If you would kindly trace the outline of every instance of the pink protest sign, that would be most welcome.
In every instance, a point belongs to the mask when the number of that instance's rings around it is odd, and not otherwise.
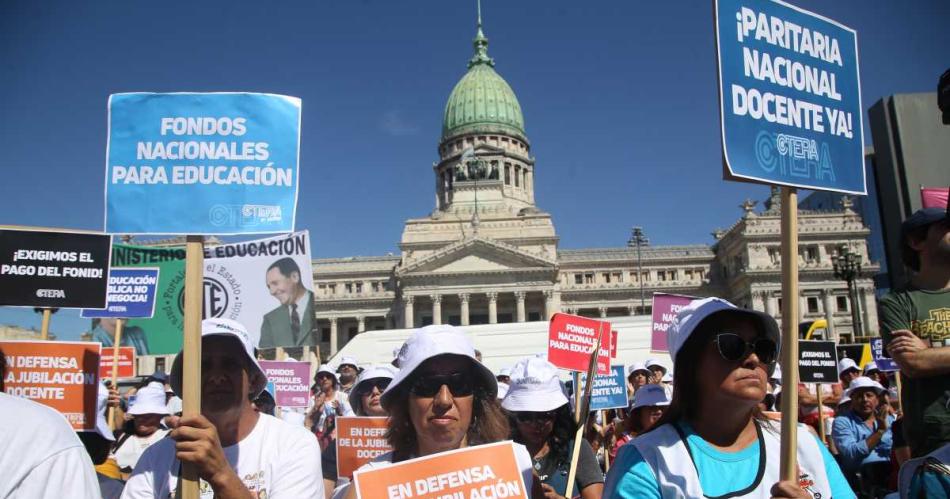
[[[260,361],[261,366],[265,373],[269,382],[274,383],[274,393],[276,405],[280,407],[307,407],[309,395],[310,364],[306,362]]]
[[[651,351],[668,352],[667,338],[666,334],[678,311],[687,304],[694,299],[694,297],[682,295],[657,293],[653,294],[652,315],[651,340]]]

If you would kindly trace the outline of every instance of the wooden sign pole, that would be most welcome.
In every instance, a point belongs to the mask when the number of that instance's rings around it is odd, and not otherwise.
[[[48,340],[49,332],[49,328],[51,316],[52,312],[50,308],[44,308],[42,313],[41,332],[41,339],[44,341]]]
[[[799,314],[797,194],[796,189],[782,186],[781,191],[781,226],[782,308],[782,349],[781,359],[783,379],[783,386],[789,388],[783,391],[781,399],[781,444],[780,479],[784,481],[798,481],[797,444],[798,398],[796,387],[798,386],[798,318]]]
[[[822,400],[822,385],[817,383],[817,389],[818,409],[818,413],[819,435],[823,443],[827,444],[826,431],[825,433],[824,422],[825,418],[823,413],[824,411],[824,406]]]
[[[186,239],[186,266],[184,290],[184,313],[182,385],[183,417],[194,416],[200,414],[201,403],[200,399],[201,387],[201,331],[203,292],[203,236],[189,235]],[[199,479],[197,467],[183,462],[181,474],[181,483],[182,499],[199,499]]]
[[[113,352],[113,362],[111,376],[112,387],[118,389],[117,381],[118,377],[118,370],[120,345],[123,325],[123,319],[117,317],[115,326]],[[108,419],[110,426],[113,430],[117,429],[118,423],[116,420],[116,412],[115,407],[109,407]]]
[[[605,472],[609,471],[610,464],[609,445],[609,440],[607,435],[607,431],[608,421],[607,422],[608,411],[602,409],[602,418],[604,431],[602,437],[603,435],[603,444],[604,458]]]
[[[576,478],[577,467],[581,445],[586,427],[590,397],[598,367],[597,362],[601,344],[601,338],[603,326],[601,322],[598,332],[596,343],[592,352],[585,385],[583,397],[576,406],[576,419],[578,422],[578,428],[575,436],[570,467],[568,475],[565,497],[569,498],[573,496],[574,483]],[[575,393],[580,394],[579,383],[575,383]]]

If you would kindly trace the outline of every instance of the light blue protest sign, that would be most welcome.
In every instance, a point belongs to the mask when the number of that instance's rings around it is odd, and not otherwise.
[[[590,411],[605,410],[615,408],[626,408],[629,404],[624,367],[623,365],[616,365],[610,367],[610,374],[595,376],[590,399]],[[582,385],[586,382],[586,373],[581,373]]]
[[[856,32],[842,24],[783,2],[771,0],[715,0],[715,27],[718,55],[720,107],[724,175],[726,179],[763,182],[802,188],[866,195],[862,114]]]
[[[873,338],[870,342],[872,357],[878,369],[884,372],[900,371],[899,367],[893,359],[887,356],[887,351],[884,349],[883,338]]]
[[[83,318],[150,318],[154,315],[156,291],[159,278],[159,268],[124,268],[112,267],[109,273],[106,309],[82,309],[79,315]]]
[[[281,95],[246,93],[125,93],[110,95],[108,108],[109,122],[106,174],[106,232],[137,234],[213,234],[280,233],[293,231],[299,175],[300,99]]]

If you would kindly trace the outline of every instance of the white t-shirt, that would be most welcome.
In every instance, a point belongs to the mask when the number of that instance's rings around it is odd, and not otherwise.
[[[133,434],[123,441],[121,446],[115,450],[113,456],[117,464],[121,469],[134,468],[139,459],[148,447],[164,438],[169,432],[169,430],[159,429],[152,434],[146,437],[140,437]]]
[[[521,471],[525,486],[529,495],[531,494],[533,479],[533,461],[526,448],[522,444],[514,443],[514,447],[516,462]],[[357,469],[357,471],[384,468],[392,465],[393,452],[388,452],[379,456]],[[345,497],[352,483],[348,482],[339,485],[334,491],[332,495],[332,499],[341,499]]]
[[[72,498],[100,499],[100,490],[92,462],[80,440],[64,417],[53,409],[26,399],[11,396],[0,392],[0,474],[0,498],[8,499],[21,498],[25,499],[46,498],[57,499]]]
[[[303,428],[291,425],[265,414],[260,414],[258,421],[249,435],[236,444],[223,448],[226,458],[244,484],[255,497],[266,497],[271,499],[294,498],[324,498],[324,493],[319,445],[313,434]],[[166,499],[176,489],[180,472],[180,463],[175,456],[175,441],[167,437],[146,450],[125,486],[122,499],[157,498]],[[209,485],[201,482],[201,497],[211,499],[214,493]]]

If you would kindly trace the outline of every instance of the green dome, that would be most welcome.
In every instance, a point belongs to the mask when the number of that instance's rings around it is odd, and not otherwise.
[[[450,95],[445,108],[441,139],[445,140],[462,134],[477,133],[500,133],[516,137],[526,142],[523,117],[520,105],[513,91],[506,81],[493,69],[494,61],[487,56],[487,40],[479,27],[474,43],[475,54],[468,64],[469,70],[456,85]]]

